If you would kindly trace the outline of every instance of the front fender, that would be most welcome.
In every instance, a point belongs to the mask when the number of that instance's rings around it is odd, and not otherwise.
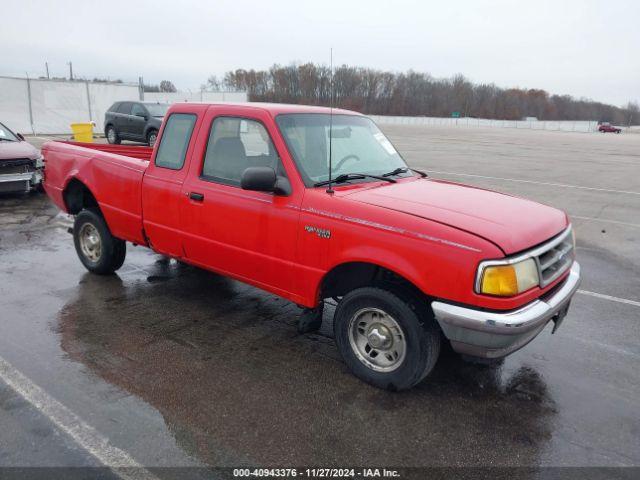
[[[364,263],[384,268],[402,277],[423,291],[423,293],[428,294],[424,287],[423,274],[416,264],[404,256],[388,249],[375,246],[359,246],[349,248],[343,251],[341,256],[335,259],[326,273],[323,277],[323,280],[333,270],[341,265],[352,263]],[[318,286],[318,294],[319,296],[322,284],[322,280]]]

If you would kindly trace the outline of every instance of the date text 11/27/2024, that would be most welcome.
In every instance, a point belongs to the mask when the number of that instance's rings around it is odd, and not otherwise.
[[[274,478],[293,478],[297,477],[314,478],[400,478],[401,476],[398,470],[382,468],[363,468],[359,469],[353,468],[306,468],[302,469],[290,468],[259,468],[255,469],[245,468],[233,470],[233,478],[251,477]]]

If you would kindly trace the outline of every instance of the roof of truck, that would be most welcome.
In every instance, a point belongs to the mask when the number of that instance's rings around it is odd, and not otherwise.
[[[260,109],[268,112],[274,116],[279,114],[292,113],[321,113],[328,114],[332,111],[334,115],[337,114],[360,115],[360,113],[353,111],[343,109],[318,106],[291,104],[268,103],[256,102],[190,102],[186,103],[176,103],[172,105],[172,109],[178,106],[199,105],[228,107],[249,108]]]

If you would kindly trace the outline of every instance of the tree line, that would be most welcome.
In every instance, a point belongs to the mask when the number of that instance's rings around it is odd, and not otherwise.
[[[448,117],[457,112],[462,117],[514,120],[519,120],[525,117],[536,117],[540,120],[582,120],[605,121],[621,125],[640,124],[640,109],[637,103],[630,102],[624,107],[618,107],[587,99],[577,99],[569,95],[557,95],[538,89],[503,88],[492,84],[474,84],[461,74],[448,78],[436,78],[427,73],[411,71],[398,73],[367,68],[343,65],[333,70],[334,106],[359,111],[367,114]],[[247,91],[250,101],[311,104],[329,106],[331,93],[331,70],[328,66],[309,63],[304,64],[274,65],[267,70],[241,69],[227,72],[222,78],[213,76],[208,79],[206,88]]]
[[[177,92],[175,85],[171,81],[167,80],[162,80],[159,85],[149,84],[144,84],[143,86],[144,92],[171,92],[169,93]]]

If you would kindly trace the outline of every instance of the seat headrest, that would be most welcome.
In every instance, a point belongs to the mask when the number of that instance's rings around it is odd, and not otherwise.
[[[224,137],[216,140],[213,148],[213,152],[216,156],[220,156],[233,159],[237,159],[246,157],[246,152],[243,142],[237,137]]]

